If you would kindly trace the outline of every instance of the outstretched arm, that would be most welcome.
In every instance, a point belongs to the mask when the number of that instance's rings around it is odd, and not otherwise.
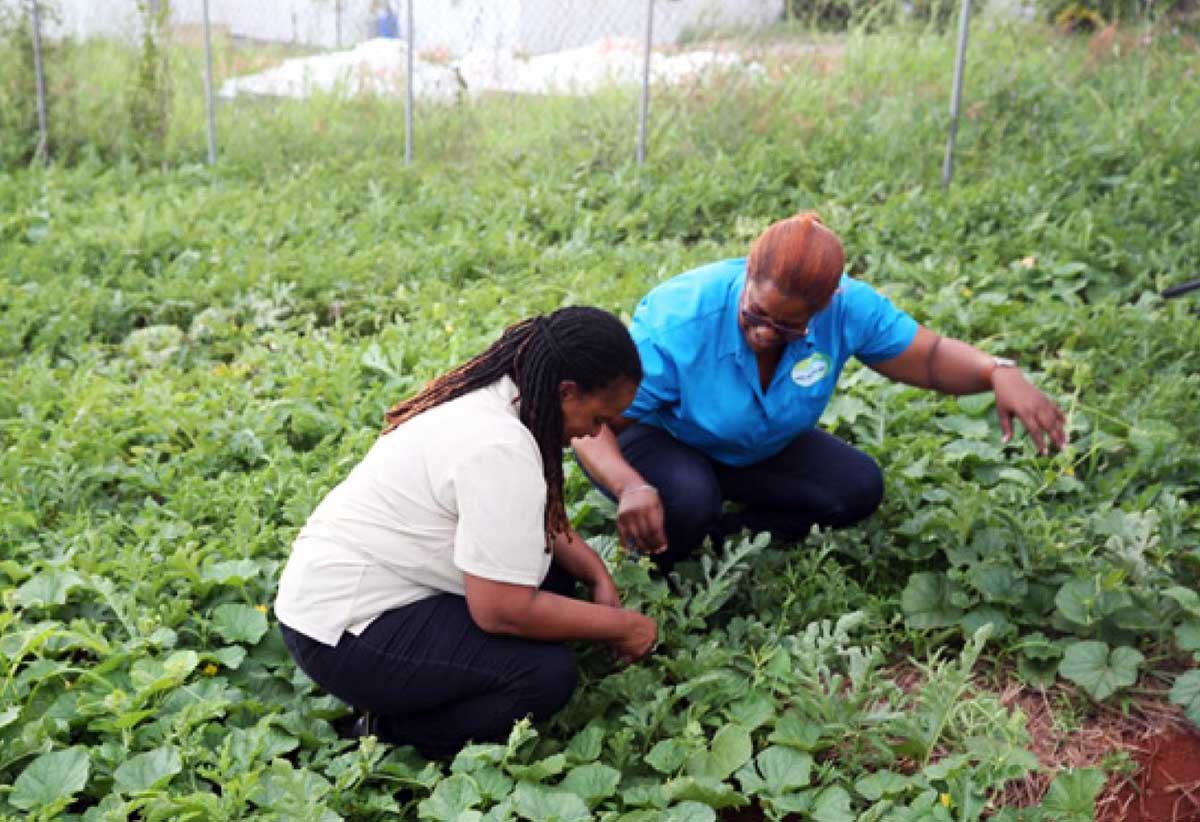
[[[1048,452],[1048,440],[1061,450],[1066,444],[1065,417],[1056,404],[1027,380],[1017,367],[997,367],[995,358],[962,341],[942,336],[920,326],[916,335],[906,350],[892,359],[870,366],[876,371],[891,379],[918,387],[934,389],[946,394],[961,395],[991,390],[995,393],[997,410],[1005,443],[1011,439],[1013,432],[1012,420],[1015,415],[1028,431],[1043,456]]]

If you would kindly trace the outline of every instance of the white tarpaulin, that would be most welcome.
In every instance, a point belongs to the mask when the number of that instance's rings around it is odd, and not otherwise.
[[[522,58],[507,50],[473,49],[457,59],[435,62],[415,58],[413,75],[414,97],[425,100],[450,101],[462,96],[493,92],[540,94],[590,94],[605,86],[633,85],[641,81],[642,45],[633,39],[609,38],[582,47]],[[241,94],[302,98],[316,93],[367,94],[402,97],[405,87],[406,43],[395,39],[371,39],[351,50],[286,60],[274,68],[252,75],[232,78],[221,87],[221,97],[231,98]],[[714,71],[744,71],[758,76],[763,68],[734,53],[697,50],[670,54],[656,54],[651,62],[651,82],[671,84],[692,81]]]

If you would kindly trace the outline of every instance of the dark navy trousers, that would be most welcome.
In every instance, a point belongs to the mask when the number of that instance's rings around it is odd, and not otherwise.
[[[281,624],[284,641],[297,665],[324,690],[360,710],[370,711],[378,720],[376,735],[388,743],[413,745],[429,758],[451,757],[468,742],[504,741],[515,721],[530,715],[536,722],[547,719],[567,703],[578,682],[575,655],[564,644],[486,633],[473,622],[463,596],[442,594],[383,613],[357,637],[346,631],[333,648]],[[554,565],[541,589],[570,596],[575,587],[575,581]]]
[[[753,532],[768,531],[778,538],[788,540],[803,539],[815,524],[824,527],[845,527],[864,519],[877,509],[883,497],[883,473],[871,457],[818,428],[802,433],[779,453],[749,466],[737,467],[721,464],[657,427],[636,423],[623,430],[617,438],[626,461],[657,489],[664,508],[668,550],[653,559],[665,571],[696,551],[708,535],[716,542],[747,527]],[[726,500],[741,504],[742,512],[723,515],[723,504]]]

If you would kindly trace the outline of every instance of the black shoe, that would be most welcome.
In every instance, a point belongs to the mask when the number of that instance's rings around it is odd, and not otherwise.
[[[356,712],[340,717],[332,722],[333,727],[339,738],[344,739],[355,739],[370,735],[377,735],[378,725],[378,719],[367,712]]]
[[[351,726],[348,736],[351,738],[360,738],[368,736],[378,736],[378,718],[374,716],[368,711],[364,711],[361,715],[357,717]]]

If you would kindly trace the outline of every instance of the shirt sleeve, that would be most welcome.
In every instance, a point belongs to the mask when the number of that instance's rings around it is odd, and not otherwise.
[[[544,522],[546,499],[546,486],[540,458],[529,443],[496,443],[483,446],[466,457],[451,471],[458,513],[453,556],[454,565],[465,573],[494,581],[535,587],[542,582],[546,546]]]
[[[638,350],[643,372],[643,376],[633,401],[622,415],[629,419],[639,420],[663,407],[676,404],[680,396],[677,368],[669,353],[654,341],[646,331],[635,322],[630,331]]]
[[[918,323],[905,312],[894,306],[890,300],[865,283],[854,281],[843,282],[843,288],[847,299],[846,316],[846,342],[849,353],[868,365],[889,360],[906,350],[914,338],[918,329]]]

